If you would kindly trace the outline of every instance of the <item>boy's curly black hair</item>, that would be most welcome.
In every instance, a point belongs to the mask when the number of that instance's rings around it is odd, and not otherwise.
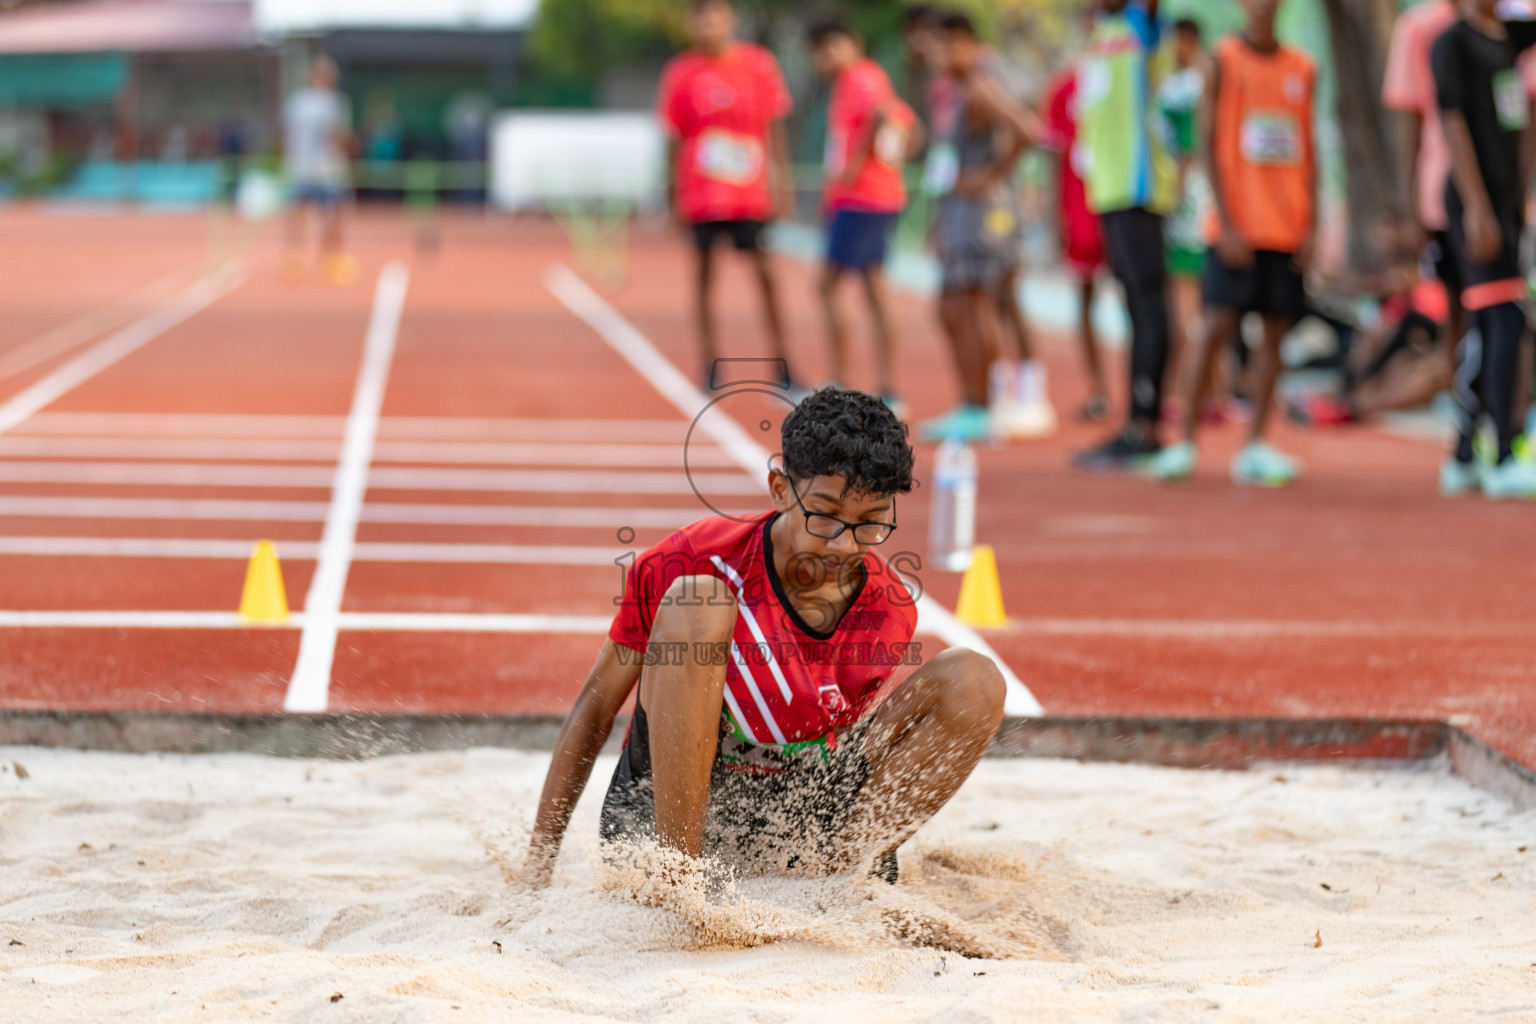
[[[879,495],[910,493],[913,487],[914,452],[907,438],[908,429],[881,399],[860,391],[827,386],[804,399],[784,420],[781,431],[782,458],[785,471],[796,483],[821,475],[844,475],[846,482],[844,493],[857,490]]]

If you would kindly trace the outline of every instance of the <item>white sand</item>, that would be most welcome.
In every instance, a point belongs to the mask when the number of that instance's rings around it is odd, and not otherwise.
[[[503,749],[397,757],[362,763],[306,762],[245,756],[145,757],[11,748],[0,757],[0,1021],[464,1021],[587,1020],[834,1021],[1247,1021],[1536,1020],[1536,819],[1447,775],[1443,765],[1400,771],[1285,766],[1232,774],[1048,761],[990,761],[903,858],[901,886],[847,880],[742,882],[748,905],[714,911],[751,942],[785,930],[818,939],[700,950],[701,934],[677,915],[594,887],[596,784],[581,807],[554,886],[534,898],[509,885],[499,864],[516,863],[547,758]],[[981,960],[900,940],[892,929],[947,946],[1035,956]]]

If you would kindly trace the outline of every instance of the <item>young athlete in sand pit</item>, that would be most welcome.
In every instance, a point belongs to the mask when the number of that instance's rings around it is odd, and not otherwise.
[[[619,612],[557,741],[532,834],[527,876],[536,885],[548,880],[565,828],[616,716],[638,684],[630,730],[604,802],[599,833],[609,843],[650,843],[693,859],[709,856],[747,873],[829,874],[872,862],[879,877],[896,881],[896,848],[951,798],[984,753],[1002,717],[1005,683],[991,659],[958,647],[927,658],[911,640],[917,616],[911,590],[876,550],[896,530],[897,496],[911,491],[913,458],[905,427],[878,397],[829,387],[807,398],[783,420],[782,454],[768,474],[772,511],[738,519],[715,516],[684,527],[645,553],[631,566]],[[919,666],[893,689],[886,685],[903,664]]]

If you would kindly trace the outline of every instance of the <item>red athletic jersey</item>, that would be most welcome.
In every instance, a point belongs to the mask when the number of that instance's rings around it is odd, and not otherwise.
[[[837,76],[829,101],[826,170],[829,179],[823,200],[828,210],[852,209],[879,212],[900,212],[907,198],[902,176],[908,141],[916,119],[912,111],[897,95],[881,65],[864,57]],[[841,180],[854,155],[853,148],[878,113],[885,118],[875,135],[873,149],[867,155],[855,178],[845,185]]]
[[[793,103],[775,58],[764,48],[747,43],[734,43],[717,58],[693,50],[674,56],[663,71],[658,100],[658,116],[667,130],[678,138],[676,186],[680,214],[695,223],[719,220],[766,220],[772,211],[768,174],[768,133],[773,122],[790,114]]]
[[[648,644],[656,613],[667,588],[681,576],[711,576],[722,581],[719,593],[734,599],[739,611],[731,644],[706,653],[726,665],[723,715],[730,731],[720,750],[727,763],[749,771],[772,771],[808,749],[835,747],[835,734],[872,710],[881,686],[900,663],[916,664],[920,651],[911,641],[916,622],[915,599],[899,575],[873,550],[864,556],[864,582],[832,632],[817,632],[791,607],[772,565],[771,525],[778,513],[766,513],[743,522],[720,517],[702,519],[677,531],[639,557],[628,572],[622,605],[609,630],[609,639],[660,663],[683,653]],[[700,603],[715,595],[697,594]]]

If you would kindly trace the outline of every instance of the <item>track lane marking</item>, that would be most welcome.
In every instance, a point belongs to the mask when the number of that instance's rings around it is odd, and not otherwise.
[[[116,331],[15,395],[0,405],[0,434],[4,434],[78,386],[119,362],[162,334],[204,309],[239,285],[244,278],[235,271],[214,276],[204,277],[163,304]]]
[[[0,461],[0,482],[190,486],[298,488],[333,489],[335,472],[326,466],[192,463],[153,463],[13,460]],[[651,494],[694,495],[687,479],[675,472],[568,470],[476,469],[386,466],[373,468],[366,483],[372,490]],[[693,478],[717,494],[761,494],[760,486],[733,473],[694,473]]]
[[[296,664],[284,701],[285,712],[322,712],[326,710],[341,607],[367,485],[370,466],[410,274],[404,264],[394,260],[384,266],[379,275],[358,374],[320,548],[317,566],[304,605],[305,617]]]
[[[1193,642],[1291,637],[1379,639],[1412,636],[1499,638],[1524,636],[1528,630],[1525,623],[1468,626],[1438,622],[1333,622],[1266,620],[1159,620],[1142,624],[1150,628],[1132,635]],[[606,634],[611,618],[588,615],[482,613],[342,612],[336,618],[340,630]],[[303,627],[305,613],[293,612],[285,624],[250,623],[231,611],[0,610],[0,628],[290,629]],[[1119,629],[1120,620],[1020,619],[1017,632],[1055,636],[1125,636]],[[927,625],[919,623],[919,635],[936,635]]]
[[[105,333],[121,327],[137,316],[143,316],[146,309],[166,302],[167,292],[179,286],[184,289],[186,280],[191,275],[186,268],[167,274],[124,296],[119,297],[53,328],[34,338],[0,354],[0,381],[6,380],[73,349]]]
[[[178,459],[240,461],[334,462],[340,447],[339,440],[308,439],[14,436],[0,437],[0,458]],[[679,467],[682,461],[678,445],[577,442],[514,442],[430,440],[378,440],[374,450],[374,463],[513,465],[582,467],[589,466]],[[698,451],[690,450],[690,464],[721,467],[735,465],[724,452],[712,446],[700,446]]]
[[[690,420],[698,416],[698,425],[726,450],[764,492],[769,455],[742,427],[715,407],[700,415],[710,400],[660,352],[650,340],[566,266],[552,264],[544,275],[545,286],[576,316],[587,324],[628,364]],[[924,593],[918,600],[919,621],[948,645],[968,647],[993,659],[1006,682],[1005,713],[1017,716],[1038,716],[1045,712],[1039,702],[1006,663],[976,631],[958,621],[949,610]]]
[[[341,439],[345,429],[346,417],[275,414],[190,414],[43,412],[30,419],[17,435],[113,435],[277,438],[282,437]],[[381,417],[378,433],[380,439],[402,440],[557,441],[679,443],[686,438],[688,423],[682,420],[628,419],[548,419],[445,417],[385,417]]]
[[[300,522],[324,522],[329,508],[328,502],[32,496],[0,495],[0,516],[161,520]],[[699,519],[698,508],[634,508],[587,506],[442,505],[369,502],[363,506],[361,522],[427,525],[506,526],[562,526],[578,528],[677,528]]]

